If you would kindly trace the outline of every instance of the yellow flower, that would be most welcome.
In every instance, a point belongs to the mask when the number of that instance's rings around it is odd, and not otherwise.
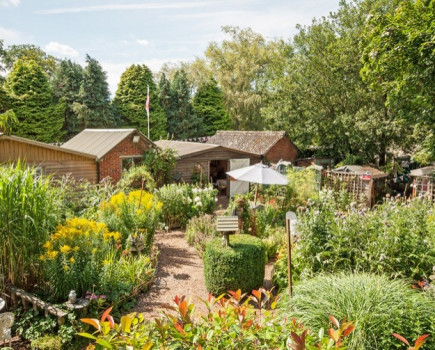
[[[39,260],[44,261],[45,260],[45,256],[44,255],[40,255]]]
[[[110,260],[104,259],[103,262],[104,267],[105,266],[109,264],[110,264]]]
[[[74,263],[75,261],[74,257],[72,257],[69,259],[70,263]]]
[[[64,271],[65,271],[69,270],[69,266],[65,265],[63,267]]]
[[[47,258],[50,260],[52,260],[56,258],[59,252],[57,251],[51,251],[47,252]]]
[[[52,248],[52,245],[50,241],[47,241],[43,246],[43,248],[50,249]]]
[[[76,245],[73,249],[74,253],[75,252],[79,251],[80,248],[77,246]]]
[[[68,245],[62,245],[64,246],[60,247],[60,251],[64,254],[66,254],[71,251],[71,247]]]

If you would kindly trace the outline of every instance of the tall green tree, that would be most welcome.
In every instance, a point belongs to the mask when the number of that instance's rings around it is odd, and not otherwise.
[[[370,16],[364,34],[365,38],[362,58],[364,65],[361,70],[362,77],[376,90],[386,96],[386,107],[392,110],[412,127],[416,125],[426,131],[426,138],[425,142],[429,147],[433,157],[435,157],[435,38],[435,0],[404,0],[399,2],[394,11],[386,12],[373,12]]]
[[[79,93],[79,102],[73,103],[72,111],[77,114],[80,129],[89,128],[107,128],[116,126],[118,123],[116,112],[110,103],[110,94],[107,81],[107,74],[103,70],[98,61],[87,55],[86,60],[87,64],[84,70],[84,76]]]
[[[6,48],[5,53],[3,57],[3,62],[7,70],[11,69],[16,61],[20,59],[23,60],[32,60],[36,62],[47,74],[50,79],[55,70],[57,65],[58,61],[54,56],[48,54],[44,51],[38,46],[29,44],[21,44],[19,45],[12,45]]]
[[[203,124],[203,120],[196,116],[191,103],[191,95],[186,74],[182,69],[176,72],[170,86],[170,100],[168,114],[168,129],[170,136],[176,139],[184,139],[200,136],[204,133]]]
[[[214,135],[217,130],[227,130],[231,128],[231,123],[229,115],[224,106],[224,95],[214,79],[211,79],[207,82],[199,87],[193,99],[193,108],[196,115],[203,120],[204,126],[204,133],[209,136]]]
[[[73,107],[74,103],[80,103],[80,90],[84,77],[84,70],[80,65],[69,60],[62,60],[55,70],[51,84],[53,88],[55,98],[60,102],[64,103],[66,107],[65,109],[63,129],[66,133],[64,138],[68,139],[81,131],[78,116]]]
[[[233,124],[237,129],[244,129],[261,130],[265,126],[259,110],[266,105],[268,93],[267,86],[263,85],[266,69],[269,59],[270,49],[264,37],[254,32],[250,28],[241,30],[239,27],[222,27],[224,33],[230,36],[230,40],[225,40],[220,43],[212,42],[207,49],[205,54],[212,72],[223,92],[225,97],[225,104],[231,116]]]
[[[158,91],[153,79],[153,75],[150,69],[145,65],[131,65],[122,75],[115,97],[112,104],[117,108],[123,119],[123,126],[138,128],[146,135],[148,134],[147,115],[145,107],[147,96],[147,87],[149,87],[150,101],[150,136],[153,141],[166,136],[167,132],[167,122],[165,112],[160,104]]]
[[[272,122],[275,128],[284,126],[301,148],[311,145],[319,146],[331,155],[341,159],[349,155],[359,156],[366,162],[377,162],[381,165],[386,163],[388,150],[400,143],[405,147],[407,140],[403,124],[398,121],[396,115],[385,104],[385,97],[372,89],[360,78],[362,46],[362,34],[365,28],[367,15],[374,10],[387,11],[389,0],[375,1],[368,0],[349,3],[341,2],[337,12],[319,20],[314,20],[312,25],[299,28],[299,33],[294,37],[293,42],[282,47],[281,56],[276,59],[273,68],[271,87],[275,93],[269,106],[263,110],[266,119]]]
[[[62,129],[64,112],[65,106],[61,103],[56,103],[53,96],[53,92],[49,84],[47,75],[39,64],[32,60],[24,60],[18,59],[7,78],[5,85],[5,89],[11,100],[11,106],[19,122],[19,127],[15,132],[16,135],[25,137],[45,142],[53,142],[61,140],[63,133]]]

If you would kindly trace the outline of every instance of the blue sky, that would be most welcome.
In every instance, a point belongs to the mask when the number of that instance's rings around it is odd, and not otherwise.
[[[339,0],[219,0],[212,1],[184,0],[156,0],[150,1],[122,0],[0,0],[0,39],[4,39],[6,46],[13,44],[36,44],[47,52],[59,58],[69,58],[83,65],[86,53],[100,62],[107,73],[110,89],[114,93],[121,74],[130,64],[145,63],[156,73],[164,62],[188,61],[201,56],[210,41],[221,41],[224,37],[221,31],[221,26],[228,25],[251,28],[268,38],[289,38],[296,32],[295,25],[300,24],[310,24],[313,17],[319,17],[337,9]]]

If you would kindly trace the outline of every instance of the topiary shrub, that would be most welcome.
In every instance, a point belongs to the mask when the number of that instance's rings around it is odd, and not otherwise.
[[[244,292],[249,292],[262,286],[264,278],[266,259],[266,250],[263,242],[258,238],[248,235],[242,234],[238,234],[230,237],[230,247],[222,247],[222,239],[218,238],[213,240],[206,245],[204,256],[204,268],[205,282],[207,290],[216,295],[224,293],[230,290],[234,291],[240,289]]]
[[[384,350],[401,348],[399,342],[391,334],[398,333],[409,339],[414,339],[423,334],[434,334],[435,328],[435,299],[411,288],[411,283],[405,280],[391,280],[386,277],[367,274],[355,274],[347,275],[341,274],[339,275],[323,275],[310,280],[304,281],[295,286],[291,304],[292,312],[291,316],[296,318],[310,329],[314,331],[322,327],[327,328],[328,315],[333,315],[338,319],[344,318],[354,321],[355,329],[351,335],[348,344],[350,350],[380,349]],[[435,338],[430,337],[424,348],[435,349]],[[284,316],[288,317],[288,304],[284,309]]]

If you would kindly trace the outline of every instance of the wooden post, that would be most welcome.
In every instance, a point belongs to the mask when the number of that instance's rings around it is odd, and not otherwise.
[[[286,222],[287,244],[287,254],[288,276],[289,298],[289,307],[291,312],[291,306],[292,288],[292,284],[291,263],[291,250],[292,246],[291,237],[291,220],[292,220],[296,222],[297,221],[297,217],[295,213],[290,211],[286,213]]]

